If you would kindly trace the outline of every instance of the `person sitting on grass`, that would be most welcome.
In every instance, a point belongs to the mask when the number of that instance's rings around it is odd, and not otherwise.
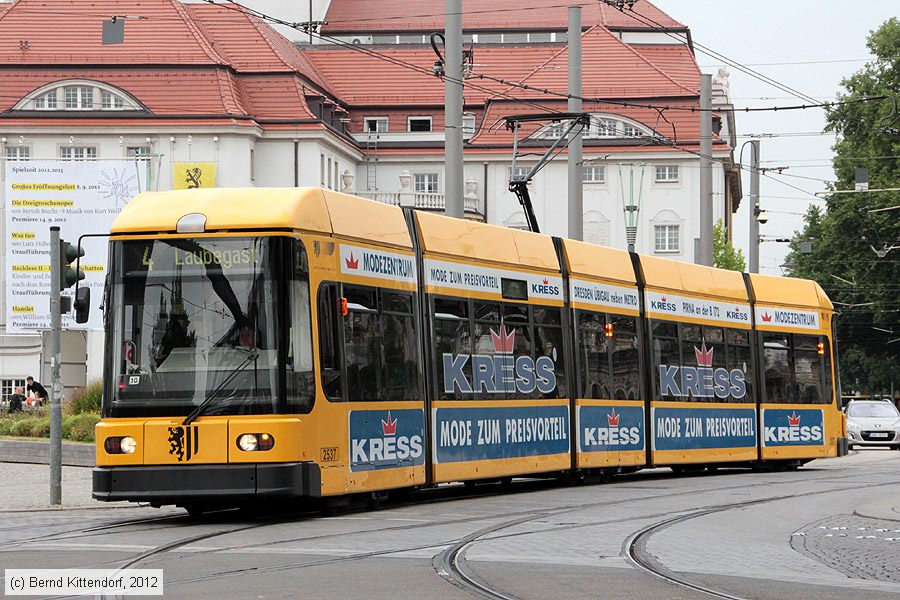
[[[23,410],[23,402],[25,398],[22,387],[15,387],[15,393],[9,397],[9,403],[8,414],[12,414]]]

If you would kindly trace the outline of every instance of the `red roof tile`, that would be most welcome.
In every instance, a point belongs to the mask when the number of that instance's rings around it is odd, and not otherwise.
[[[0,11],[0,112],[7,111],[27,94],[45,85],[69,79],[84,79],[108,83],[131,94],[158,118],[168,115],[208,115],[249,124],[249,119],[298,121],[316,119],[305,102],[300,76],[327,91],[326,83],[298,49],[264,23],[246,13],[217,6],[185,6],[175,0],[92,0],[91,4],[80,0],[19,0]],[[100,34],[102,21],[112,14],[144,17],[126,20],[125,44],[103,47]],[[66,115],[66,123],[97,118],[111,124],[111,114]],[[125,113],[122,118],[131,123],[138,115]],[[20,40],[28,40],[27,48],[21,49]],[[23,71],[22,64],[34,67]]]
[[[214,114],[245,114],[227,81],[230,75],[221,69],[198,70],[160,69],[111,70],[95,69],[46,69],[25,71],[17,69],[0,69],[3,92],[0,96],[0,111],[7,111],[19,100],[32,91],[44,85],[69,79],[85,79],[103,82],[117,87],[129,93],[155,114],[184,114],[191,113]]]
[[[619,11],[600,2],[586,3],[582,0],[552,0],[544,5],[533,0],[496,0],[488,4],[480,0],[463,0],[463,29],[470,31],[480,30],[541,29],[566,29],[568,24],[567,5],[582,5],[582,20],[585,26],[602,25],[612,28],[651,28],[648,24],[629,15],[630,11]],[[375,2],[368,0],[332,0],[327,11],[323,32],[329,34],[416,31],[444,31],[444,0],[382,0]],[[634,6],[634,12],[665,27],[683,29],[682,25],[646,0],[640,0]]]
[[[225,64],[202,35],[179,2],[175,0],[92,0],[91,4],[69,0],[17,0],[0,19],[0,64],[26,65],[95,64]],[[143,18],[125,20],[125,43],[105,46],[101,44],[102,22],[112,15],[129,15]]]
[[[268,73],[285,72],[297,73],[325,91],[330,91],[327,83],[308,60],[303,51],[258,18],[241,9],[230,9],[225,5],[195,4],[185,6],[191,15],[213,44],[219,54],[223,56],[237,72],[264,72]]]
[[[684,86],[699,90],[699,80],[701,71],[692,52],[686,45],[675,44],[671,45],[630,45],[633,49],[675,81]]]
[[[393,61],[347,48],[324,47],[307,52],[312,62],[332,84],[337,95],[351,106],[443,105],[444,99],[444,83],[429,73],[435,56],[430,48],[401,46],[379,49],[378,53]],[[609,98],[692,97],[698,95],[699,71],[692,79],[686,75],[675,79],[602,27],[594,27],[583,34],[583,96]],[[567,46],[537,45],[528,46],[502,45],[475,48],[476,73],[564,93],[567,89]],[[544,100],[553,98],[538,91],[528,91],[496,83],[487,79],[470,78],[465,93],[466,104],[479,104],[492,97],[510,96]],[[688,50],[687,55],[675,55],[689,61],[687,66],[679,67],[686,72],[697,67]]]
[[[662,116],[656,109],[641,107],[628,107],[606,103],[584,103],[583,108],[584,112],[599,113],[622,117],[640,123],[654,131],[658,135],[677,145],[698,146],[700,118],[699,113],[686,110],[664,110]],[[513,133],[505,128],[504,117],[533,113],[535,109],[516,103],[502,100],[489,103],[484,118],[482,127],[474,137],[469,140],[469,146],[512,146]],[[520,141],[532,135],[544,126],[549,124],[550,120],[542,122],[527,122],[520,125],[519,136]],[[671,147],[665,144],[653,143],[636,145],[643,150],[651,149],[654,151]],[[552,112],[566,112],[566,101],[560,101],[550,108]],[[676,102],[669,105],[673,107],[691,108],[697,104],[692,102]],[[614,146],[617,151],[623,148],[635,148],[635,143]],[[619,140],[614,139],[610,142],[614,144]]]
[[[316,119],[309,109],[305,100],[302,89],[296,77],[291,76],[268,75],[244,76],[236,79],[249,112],[259,119]]]

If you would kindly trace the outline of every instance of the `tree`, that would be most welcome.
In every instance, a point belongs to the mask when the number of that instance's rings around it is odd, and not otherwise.
[[[726,233],[722,220],[719,220],[714,226],[713,234],[714,254],[714,265],[719,268],[742,272],[746,270],[746,263],[742,251],[734,248],[732,241],[728,239]]]
[[[841,354],[841,376],[845,389],[876,391],[890,389],[892,383],[900,388],[900,248],[891,248],[900,245],[900,210],[870,211],[900,205],[900,194],[894,192],[833,194],[826,199],[825,210],[813,206],[805,216],[805,227],[795,237],[786,261],[791,275],[818,280],[838,309],[837,338]],[[836,133],[834,166],[837,179],[834,190],[854,190],[856,168],[867,168],[871,189],[898,187],[900,180],[900,114],[894,100],[900,87],[900,19],[891,18],[869,36],[866,44],[876,59],[843,81],[839,101],[859,101],[835,106],[829,111],[827,129]],[[812,241],[812,253],[800,252],[801,241]],[[887,95],[887,100],[862,100]]]

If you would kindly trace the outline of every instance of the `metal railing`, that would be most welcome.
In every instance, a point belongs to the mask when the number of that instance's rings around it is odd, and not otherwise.
[[[353,193],[362,197],[388,204],[398,206],[409,206],[419,209],[441,211],[445,209],[445,195],[440,193],[408,192],[357,191]],[[469,213],[479,213],[479,202],[477,198],[464,198],[464,210]]]

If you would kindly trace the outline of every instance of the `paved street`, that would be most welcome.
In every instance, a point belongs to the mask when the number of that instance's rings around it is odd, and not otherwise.
[[[724,471],[714,475],[676,477],[661,469],[618,478],[612,484],[565,487],[543,482],[518,482],[509,493],[498,493],[489,486],[471,491],[458,488],[425,493],[385,505],[380,510],[347,512],[325,518],[318,514],[271,515],[232,511],[192,520],[179,509],[107,506],[89,501],[89,469],[65,470],[65,509],[46,510],[45,466],[0,464],[0,474],[9,484],[0,491],[5,508],[5,525],[0,528],[0,563],[4,568],[55,567],[111,568],[125,565],[164,569],[167,598],[280,597],[471,598],[471,587],[480,585],[509,598],[709,598],[698,587],[742,598],[842,599],[860,592],[900,598],[900,452],[872,450],[837,459],[820,460],[797,472]],[[677,582],[668,581],[635,565],[635,560]]]

